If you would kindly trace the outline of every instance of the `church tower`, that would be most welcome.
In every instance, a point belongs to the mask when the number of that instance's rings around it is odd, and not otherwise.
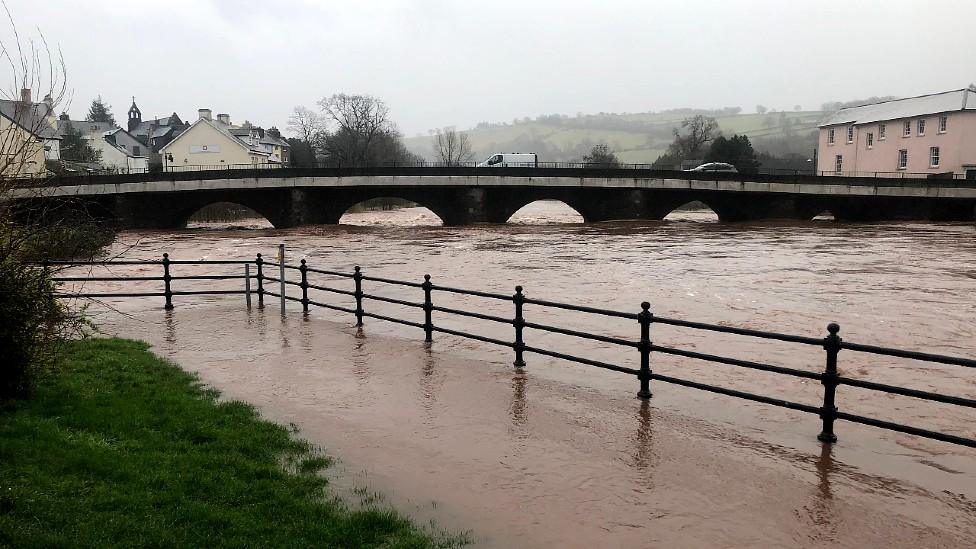
[[[141,118],[141,112],[137,106],[135,102],[134,95],[132,99],[132,104],[128,112],[128,131],[132,132],[142,121]]]

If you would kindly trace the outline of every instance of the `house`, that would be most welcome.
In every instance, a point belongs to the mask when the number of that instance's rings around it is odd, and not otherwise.
[[[931,177],[963,177],[976,180],[976,92],[968,88],[841,109],[820,125],[819,132],[817,171],[829,175],[861,175]]]
[[[19,100],[0,100],[0,176],[29,176],[47,174],[46,160],[58,160],[60,156],[60,137],[57,132],[52,99],[48,94],[41,103],[33,102],[30,89],[21,89],[21,96]]]
[[[210,109],[198,109],[198,120],[169,143],[160,148],[164,169],[178,169],[183,166],[198,169],[217,169],[229,166],[251,165],[280,166],[289,159],[289,148],[287,142],[282,139],[276,129],[268,132],[247,122],[239,126],[231,125],[229,114],[218,114],[215,120]]]
[[[134,172],[147,172],[149,168],[149,150],[140,140],[122,128],[115,128],[102,134],[100,139],[94,140],[93,147],[101,152],[101,164],[106,168],[119,171]]]
[[[287,164],[289,160],[290,145],[281,136],[280,131],[273,127],[266,131],[262,128],[253,126],[250,122],[245,121],[241,126],[231,126],[230,132],[240,139],[253,141],[255,138],[251,132],[256,132],[256,141],[261,148],[270,154],[269,162],[280,164]],[[227,115],[218,115],[218,120],[223,116]],[[229,124],[229,115],[227,118]]]
[[[130,135],[134,136],[148,148],[148,155],[151,163],[157,165],[161,163],[160,150],[187,129],[190,125],[183,121],[174,111],[169,117],[146,120],[142,120],[142,114],[133,97],[131,106],[128,112],[127,131]]]
[[[68,119],[65,114],[58,121],[58,132],[63,138],[69,130],[77,131],[93,150],[100,152],[100,160],[94,165],[85,168],[115,171],[138,172],[148,171],[149,164],[148,149],[139,139],[119,127],[107,122],[75,121]]]

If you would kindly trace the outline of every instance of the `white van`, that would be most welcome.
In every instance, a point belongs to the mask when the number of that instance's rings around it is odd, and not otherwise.
[[[492,155],[485,161],[478,164],[478,167],[538,167],[538,159],[536,153],[497,153]]]

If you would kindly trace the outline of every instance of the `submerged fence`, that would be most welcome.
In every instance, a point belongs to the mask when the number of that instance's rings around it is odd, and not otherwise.
[[[351,272],[312,268],[303,258],[298,265],[285,263],[284,247],[280,245],[277,261],[266,261],[260,253],[252,260],[172,260],[164,253],[161,260],[72,263],[52,262],[45,264],[66,266],[125,265],[154,266],[161,269],[159,276],[55,276],[55,282],[162,282],[162,291],[142,292],[81,292],[60,294],[66,298],[162,297],[165,309],[172,309],[174,296],[209,295],[244,295],[250,307],[252,293],[262,307],[267,297],[277,298],[283,315],[288,301],[298,303],[306,314],[312,306],[353,315],[357,326],[362,326],[366,317],[424,330],[425,341],[432,342],[434,333],[442,333],[511,349],[515,368],[524,368],[526,352],[635,376],[639,384],[637,396],[644,399],[651,398],[651,380],[668,383],[803,412],[821,417],[822,429],[816,438],[827,443],[835,442],[834,422],[840,420],[975,448],[975,439],[840,411],[836,401],[836,388],[842,385],[975,409],[976,400],[842,376],[838,372],[838,356],[841,350],[976,369],[976,360],[848,342],[839,337],[840,327],[834,323],[827,325],[825,337],[818,338],[711,324],[653,315],[647,301],[631,312],[605,309],[525,297],[522,286],[516,286],[512,295],[437,285],[426,274],[422,283],[367,275],[358,266]],[[654,354],[671,355],[798,378],[817,380],[824,386],[821,407],[655,373],[651,367]],[[797,348],[820,355],[825,367],[821,373],[654,344],[651,338],[651,326],[655,324],[796,344]],[[526,319],[522,308],[526,305],[579,312],[600,317],[611,317],[635,321],[634,338],[621,338],[534,322]],[[637,368],[587,358],[527,344],[523,335],[526,328],[633,349]],[[434,324],[434,313],[511,325],[513,339],[509,341]],[[512,303],[512,318],[436,305],[437,293],[461,295]],[[243,274],[173,275],[173,271],[187,265],[218,265],[243,267]],[[420,310],[417,320],[373,313],[364,306],[371,300]],[[240,279],[244,284],[240,289],[173,289],[174,282]],[[367,284],[404,287],[418,292],[416,302],[365,291]],[[352,299],[348,306],[309,299],[309,289]],[[350,281],[349,287],[333,287],[317,279],[324,276]],[[297,288],[298,295],[289,295],[288,287]]]

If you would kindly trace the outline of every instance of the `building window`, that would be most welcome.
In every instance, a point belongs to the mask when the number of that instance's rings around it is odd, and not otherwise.
[[[853,143],[854,139],[854,126],[852,125],[848,127],[847,134],[847,142],[848,144]]]
[[[886,124],[882,122],[879,126],[879,140],[885,140],[886,136]]]
[[[907,169],[908,153],[907,149],[901,149],[898,153],[898,169],[903,170]]]
[[[947,115],[942,115],[939,120],[939,127],[938,132],[941,133],[945,133],[947,129]]]
[[[868,149],[872,149],[873,148],[874,140],[874,134],[870,132],[866,134],[866,145]]]
[[[904,123],[903,128],[903,137],[909,137],[911,134],[911,122],[906,120]]]
[[[835,129],[833,128],[829,128],[831,129],[828,129],[827,141],[828,145],[833,145],[835,142]]]
[[[939,147],[930,147],[930,167],[934,168],[938,168],[940,163],[940,151]]]
[[[835,158],[835,173],[839,174],[843,172],[843,156],[841,155],[836,155]]]
[[[925,134],[925,119],[920,119],[917,123],[917,135],[922,136]]]
[[[136,145],[133,145],[132,150],[134,156],[141,156],[141,150],[140,146]]]

